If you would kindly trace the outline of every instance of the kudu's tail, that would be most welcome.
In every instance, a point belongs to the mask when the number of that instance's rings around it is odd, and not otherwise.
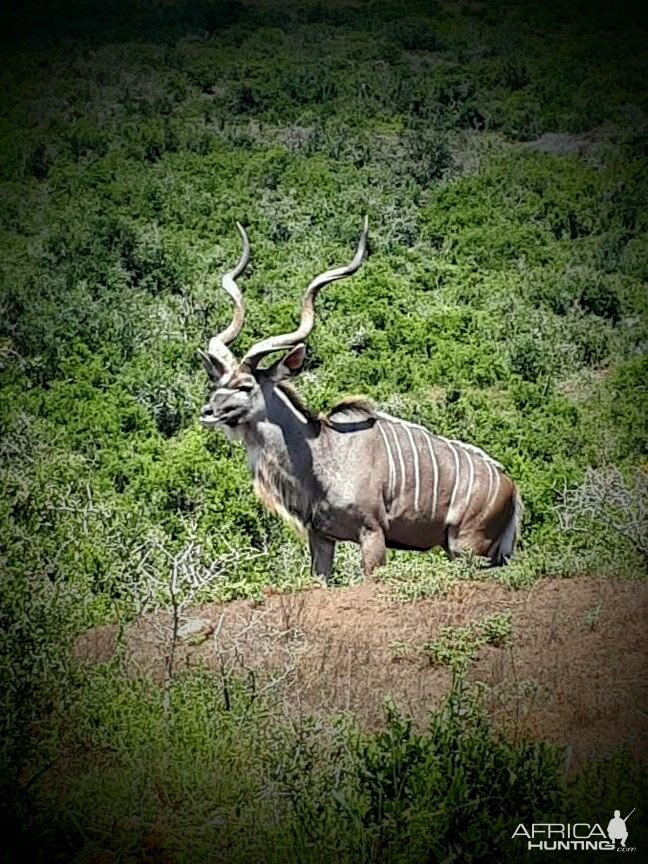
[[[523,509],[521,498],[519,492],[516,487],[513,502],[514,506],[510,518],[501,535],[494,544],[490,554],[491,560],[494,566],[501,566],[507,564],[513,557],[520,528]]]

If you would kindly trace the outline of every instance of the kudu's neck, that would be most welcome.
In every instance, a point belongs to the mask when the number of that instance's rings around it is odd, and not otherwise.
[[[264,389],[265,416],[257,421],[241,427],[240,436],[246,447],[250,468],[254,474],[260,459],[271,459],[289,473],[300,477],[312,467],[311,452],[319,436],[320,428],[320,421],[302,408],[280,387],[276,386]]]
[[[320,485],[314,473],[313,447],[317,447],[320,428],[320,421],[304,413],[293,403],[288,395],[275,387],[267,395],[265,416],[256,422],[248,424],[241,428],[240,435],[246,447],[249,466],[253,476],[255,492],[268,508],[276,512],[301,531],[308,522],[315,502],[319,496]]]

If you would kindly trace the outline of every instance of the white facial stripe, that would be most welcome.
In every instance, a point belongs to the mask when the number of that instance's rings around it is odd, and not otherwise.
[[[418,512],[419,508],[419,500],[420,480],[419,463],[418,452],[414,442],[411,430],[408,424],[403,424],[410,443],[412,454],[415,483],[414,506],[415,511]]]
[[[449,524],[452,519],[454,519],[453,508],[456,495],[459,486],[460,476],[460,461],[457,449],[453,445],[448,439],[446,443],[452,452],[455,465],[455,476],[453,488],[446,517],[446,524]]]
[[[299,420],[303,425],[308,425],[308,421],[304,415],[300,412],[286,395],[277,387],[274,391],[284,403]]]
[[[392,433],[398,456],[401,473],[401,485],[403,489],[405,488],[406,478],[404,462],[402,452],[398,438],[397,429],[394,424],[390,424],[389,427]]]
[[[376,425],[381,435],[386,449],[389,469],[389,485],[388,490],[390,498],[394,495],[395,472],[395,468],[393,456],[387,436],[380,421]]]

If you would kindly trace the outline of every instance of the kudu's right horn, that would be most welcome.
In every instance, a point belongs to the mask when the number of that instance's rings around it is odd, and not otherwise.
[[[331,282],[353,275],[359,268],[367,253],[368,223],[368,216],[365,214],[363,228],[356,252],[352,261],[347,265],[325,271],[314,278],[310,283],[305,293],[302,304],[300,325],[295,331],[267,338],[253,345],[246,354],[242,361],[249,369],[253,370],[264,356],[275,351],[286,349],[292,347],[305,340],[313,328],[315,313],[314,304],[318,293],[323,287]]]

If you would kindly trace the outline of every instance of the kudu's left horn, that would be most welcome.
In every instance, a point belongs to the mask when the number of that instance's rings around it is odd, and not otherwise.
[[[247,352],[242,362],[246,364],[250,369],[254,369],[263,357],[272,352],[292,347],[305,340],[313,328],[315,315],[314,303],[318,293],[323,287],[331,282],[353,275],[359,268],[367,253],[368,223],[368,216],[365,215],[362,233],[353,260],[347,265],[325,271],[314,278],[310,283],[305,293],[302,304],[300,325],[295,331],[267,338],[257,343]]]
[[[222,287],[232,300],[234,305],[233,315],[230,324],[222,331],[210,339],[206,356],[202,351],[201,355],[206,362],[211,358],[217,360],[230,370],[236,365],[236,360],[227,346],[237,338],[243,326],[245,317],[245,308],[242,294],[235,280],[243,273],[250,259],[250,244],[246,231],[240,223],[236,221],[236,226],[242,239],[243,247],[241,256],[236,266],[222,275]]]

